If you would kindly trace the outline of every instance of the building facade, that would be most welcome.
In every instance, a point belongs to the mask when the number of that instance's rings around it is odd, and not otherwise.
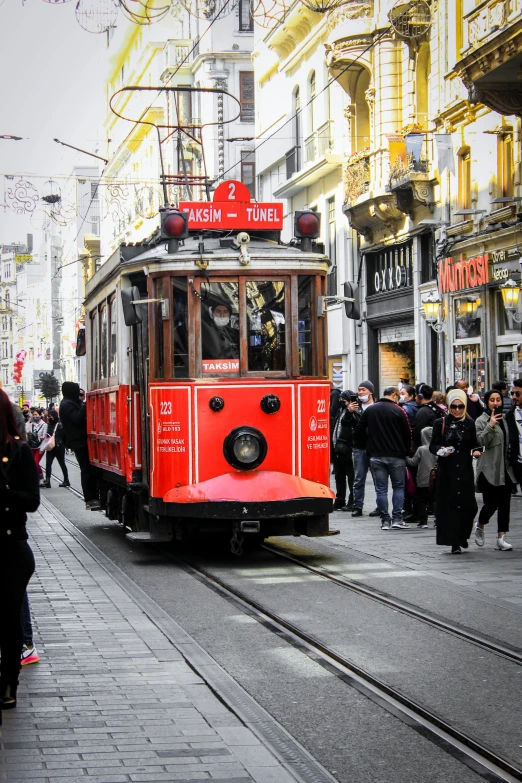
[[[322,238],[332,260],[328,294],[341,295],[343,281],[358,283],[362,308],[360,323],[345,320],[340,305],[329,309],[329,346],[331,378],[339,386],[354,388],[362,378],[370,378],[379,390],[391,383],[425,381],[441,389],[463,376],[476,388],[483,388],[498,378],[512,379],[522,371],[519,347],[521,313],[501,290],[507,279],[518,292],[522,238],[519,208],[521,175],[519,106],[514,98],[522,93],[512,78],[513,96],[503,87],[503,105],[491,84],[511,76],[519,44],[517,11],[504,2],[438,4],[349,1],[326,14],[313,13],[296,2],[282,21],[257,32],[254,56],[257,94],[256,161],[260,198],[286,198],[287,209],[286,240],[291,237],[292,213],[307,206],[322,214]],[[438,319],[426,318],[424,300],[440,300]],[[487,79],[476,63],[482,51]]]

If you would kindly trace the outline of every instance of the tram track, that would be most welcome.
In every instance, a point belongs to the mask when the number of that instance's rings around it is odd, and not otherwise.
[[[263,544],[262,549],[266,551],[280,559],[287,561],[319,577],[345,589],[363,596],[389,608],[406,615],[455,637],[475,645],[483,650],[494,654],[518,665],[522,665],[522,651],[489,638],[454,623],[449,622],[437,616],[382,592],[341,576],[333,574],[327,570],[307,563],[295,556],[283,551],[271,544]],[[83,501],[83,493],[71,485],[69,490]],[[68,460],[72,464],[77,467],[75,462]],[[56,479],[60,478],[53,474]]]
[[[344,682],[357,690],[457,759],[468,766],[488,781],[522,781],[522,768],[516,766],[490,748],[360,666],[337,652],[328,645],[249,596],[244,592],[226,583],[221,579],[190,559],[162,551],[163,555],[180,565],[205,584],[227,598],[256,619],[265,627],[310,657]]]
[[[272,632],[286,641],[349,685],[456,758],[488,781],[522,781],[522,769],[484,744],[346,657],[340,654],[316,637],[283,617],[236,587],[229,584],[190,558],[169,552],[165,547],[154,546],[163,557],[177,564],[207,586],[236,605]],[[378,591],[306,563],[268,543],[262,548],[272,555],[334,584],[422,622],[438,630],[449,634],[518,665],[522,664],[522,653],[493,641]],[[83,499],[82,493],[72,485],[69,491]]]
[[[316,575],[346,589],[375,601],[391,608],[456,637],[474,644],[482,649],[496,654],[517,664],[522,666],[522,651],[495,642],[483,636],[417,608],[407,603],[374,589],[334,574],[325,569],[310,565],[294,556],[282,551],[270,544],[263,544],[263,549]]]

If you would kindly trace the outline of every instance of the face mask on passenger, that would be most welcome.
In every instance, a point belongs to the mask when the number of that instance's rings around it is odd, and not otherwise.
[[[229,324],[230,320],[230,317],[224,317],[214,316],[214,321],[217,327],[221,328],[225,327]]]

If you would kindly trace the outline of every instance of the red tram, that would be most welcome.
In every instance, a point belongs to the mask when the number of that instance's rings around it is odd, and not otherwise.
[[[326,325],[321,306],[329,260],[311,240],[319,234],[319,215],[305,211],[296,217],[298,239],[286,246],[279,241],[283,205],[251,203],[248,191],[241,182],[229,181],[219,185],[210,204],[185,204],[161,212],[161,229],[139,245],[121,246],[88,282],[86,295],[87,377],[87,416],[90,460],[99,469],[102,505],[108,517],[124,523],[132,540],[182,540],[200,534],[216,532],[230,534],[233,551],[240,552],[243,541],[258,542],[271,535],[328,536],[334,494],[329,487],[329,384],[326,371]]]

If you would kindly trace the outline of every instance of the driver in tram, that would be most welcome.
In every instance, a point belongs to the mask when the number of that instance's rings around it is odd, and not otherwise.
[[[203,359],[239,359],[239,330],[231,325],[232,311],[228,303],[221,301],[217,301],[209,306],[209,319],[202,320],[203,352]]]

